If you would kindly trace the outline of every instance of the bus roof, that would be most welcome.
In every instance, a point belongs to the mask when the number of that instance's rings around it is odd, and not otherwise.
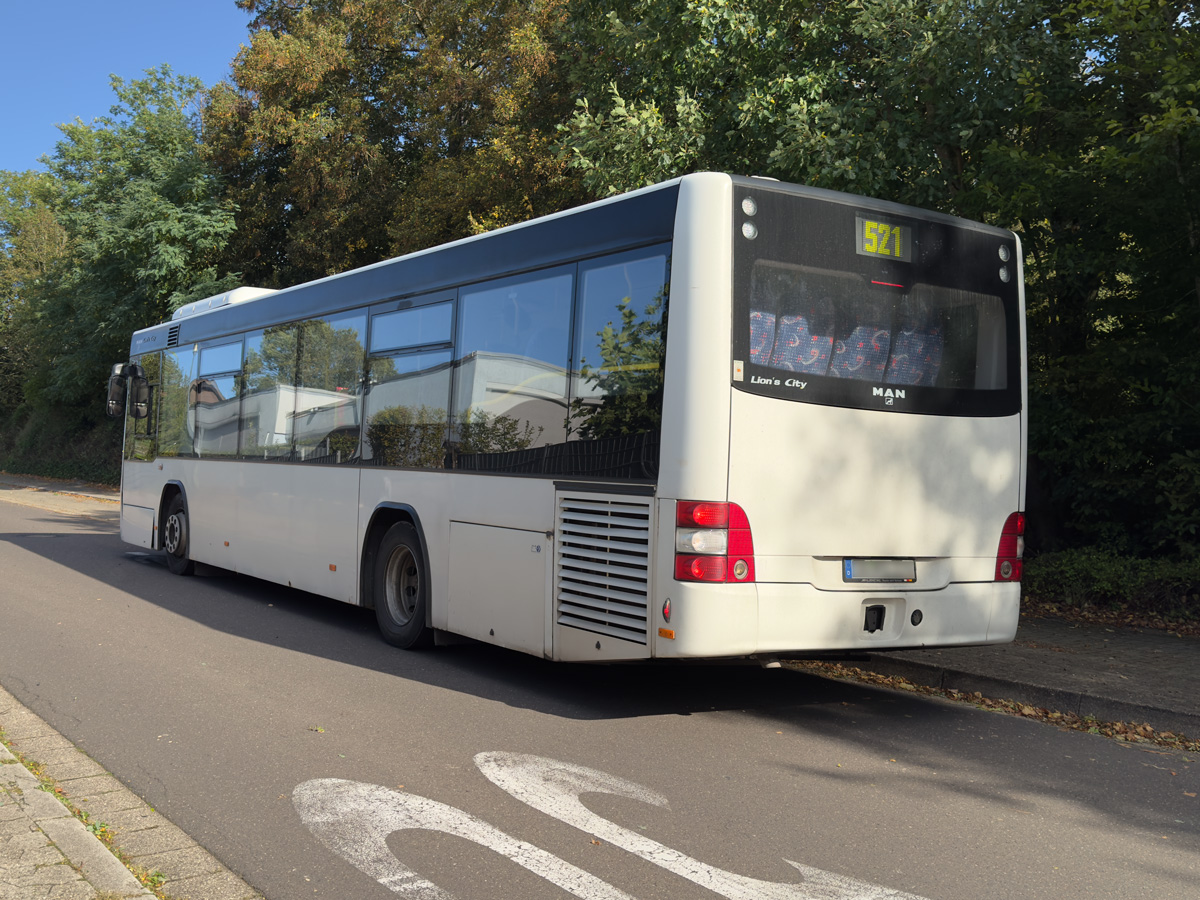
[[[264,294],[248,302],[225,304],[209,310],[201,300],[195,313],[134,332],[131,343],[131,355],[193,343],[226,334],[238,333],[391,300],[398,300],[460,285],[542,268],[567,261],[672,240],[680,178],[654,186],[349,271]]]

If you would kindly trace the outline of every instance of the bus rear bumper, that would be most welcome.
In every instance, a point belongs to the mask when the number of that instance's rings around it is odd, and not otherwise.
[[[759,585],[758,652],[846,650],[850,651],[1005,643],[1015,638],[1020,598],[1020,585],[1011,583],[956,583],[934,592],[846,592],[820,591],[805,585]]]
[[[735,595],[718,596],[679,590],[678,617],[672,640],[656,640],[655,655],[662,658],[706,656],[835,652],[872,652],[877,650],[1007,643],[1015,638],[1020,604],[1019,583],[953,583],[937,591],[823,591],[806,584],[762,584],[741,586]],[[725,623],[722,629],[689,629],[688,622],[713,622],[717,604],[724,608],[715,620]],[[687,615],[698,607],[706,607],[704,615]],[[738,647],[729,654],[731,637]],[[725,653],[717,649],[724,642]]]

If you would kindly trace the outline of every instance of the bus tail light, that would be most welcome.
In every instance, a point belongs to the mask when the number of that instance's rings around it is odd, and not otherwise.
[[[745,513],[736,503],[679,501],[677,505],[676,528],[675,579],[681,581],[720,583],[751,583],[755,581],[754,551],[750,526]]]
[[[1008,517],[1002,531],[998,548],[995,576],[996,581],[1018,582],[1022,579],[1023,567],[1024,537],[1026,520],[1024,512],[1014,512]]]

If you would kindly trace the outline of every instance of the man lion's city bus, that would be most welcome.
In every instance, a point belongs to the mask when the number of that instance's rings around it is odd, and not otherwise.
[[[114,366],[108,411],[126,416],[120,530],[125,542],[165,552],[170,571],[185,575],[203,563],[374,609],[385,640],[405,649],[458,635],[556,660],[594,661],[849,652],[1010,642],[1017,627],[1022,566],[1027,418],[1022,250],[1015,233],[905,206],[759,178],[705,172],[277,292],[243,287],[188,306],[132,337],[129,363]]]

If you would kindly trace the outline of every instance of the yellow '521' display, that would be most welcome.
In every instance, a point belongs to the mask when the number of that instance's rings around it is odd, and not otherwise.
[[[912,251],[912,230],[911,226],[892,221],[861,216],[856,216],[856,227],[857,235],[856,252],[861,255],[886,258],[910,262]]]

